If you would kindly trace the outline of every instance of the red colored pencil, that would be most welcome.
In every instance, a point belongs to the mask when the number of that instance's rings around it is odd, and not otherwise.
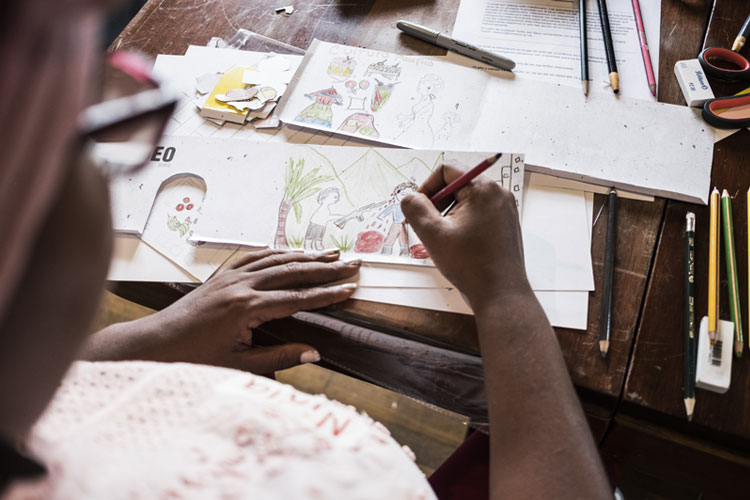
[[[655,98],[656,95],[656,83],[649,51],[646,39],[644,25],[639,3],[639,0],[632,0],[633,11],[639,38],[644,66],[647,78],[648,85],[651,93]]]
[[[497,154],[484,160],[472,169],[466,172],[443,188],[437,193],[431,197],[431,201],[435,204],[454,193],[456,191],[464,186],[491,166],[502,156],[502,152]]]

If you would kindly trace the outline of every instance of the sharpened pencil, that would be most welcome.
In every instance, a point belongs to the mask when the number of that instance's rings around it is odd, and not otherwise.
[[[606,4],[606,0],[598,0],[600,20],[608,67],[610,84],[614,93],[619,94],[619,78],[611,32],[609,22]]]
[[[586,97],[588,95],[589,85],[588,65],[587,46],[587,28],[586,13],[585,0],[579,0],[579,22],[580,36],[581,80],[583,92]]]
[[[602,358],[606,358],[610,342],[612,289],[614,268],[616,207],[617,197],[616,191],[613,187],[609,193],[608,204],[607,231],[606,235],[605,252],[604,272],[602,292],[602,299],[599,336],[599,345]]]
[[[734,344],[735,350],[735,354],[738,358],[742,356],[744,343],[743,335],[739,288],[736,259],[731,199],[727,190],[724,189],[721,196],[723,233],[724,237],[726,268],[729,292],[729,299],[731,319],[734,323],[735,340]]]
[[[683,381],[684,403],[688,420],[692,420],[695,403],[696,353],[694,284],[695,270],[695,255],[694,251],[695,235],[695,214],[689,211],[686,215],[685,250],[685,301],[684,308],[685,312],[684,327],[684,376]]]
[[[711,346],[715,344],[718,330],[719,298],[719,269],[720,261],[719,250],[720,246],[719,233],[720,224],[719,191],[715,186],[709,200],[710,221],[709,232],[709,265],[708,288],[708,324],[707,328]]]
[[[502,153],[497,153],[494,156],[487,158],[471,169],[441,189],[441,190],[429,199],[435,204],[454,193],[456,191],[464,186],[491,166],[496,163],[498,159],[502,156]]]

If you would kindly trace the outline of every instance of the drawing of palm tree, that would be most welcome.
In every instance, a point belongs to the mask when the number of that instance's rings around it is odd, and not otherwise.
[[[304,174],[304,158],[300,158],[296,163],[291,157],[285,171],[285,182],[284,193],[279,208],[278,221],[274,244],[278,248],[286,248],[290,246],[286,236],[286,223],[290,210],[294,211],[297,222],[301,221],[302,211],[301,201],[317,193],[320,189],[319,185],[331,181],[333,177],[326,175],[318,175],[320,168],[315,168]]]

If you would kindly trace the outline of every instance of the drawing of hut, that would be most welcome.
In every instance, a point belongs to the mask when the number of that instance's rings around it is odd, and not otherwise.
[[[333,115],[332,109],[332,105],[343,106],[343,99],[333,87],[304,95],[314,101],[297,115],[294,121],[313,124],[330,128]]]

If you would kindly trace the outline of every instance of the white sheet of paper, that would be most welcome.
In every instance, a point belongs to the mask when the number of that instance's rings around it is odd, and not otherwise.
[[[586,211],[585,197],[582,191],[575,191],[531,184],[525,194],[522,222],[522,234],[527,274],[533,290],[552,290],[589,291],[594,289],[593,271],[590,250],[590,224]]]
[[[544,186],[562,188],[591,193],[608,194],[611,188],[606,187],[553,176],[536,173],[529,173],[530,177],[536,186]],[[618,197],[621,198],[652,202],[655,197],[648,195],[643,195],[622,190],[618,190]]]
[[[508,57],[516,62],[515,73],[543,81],[581,88],[578,2],[554,0],[461,0],[452,34],[455,38]],[[620,94],[624,97],[655,101],[648,87],[631,0],[607,0],[607,7],[620,81]],[[590,90],[592,94],[612,93],[608,78],[608,71],[597,2],[587,2],[587,32]],[[661,0],[648,0],[640,3],[654,74],[658,79],[661,6]],[[449,51],[449,58],[457,57]]]
[[[369,139],[405,147],[426,148],[437,141],[450,150],[500,150],[525,152],[527,164],[536,171],[631,191],[702,203],[707,201],[713,152],[713,131],[705,125],[698,112],[685,107],[606,95],[593,95],[584,100],[579,89],[536,81],[529,77],[505,72],[485,72],[427,57],[407,57],[315,41],[305,56],[280,105],[278,113],[283,122],[360,138],[365,128]],[[400,68],[399,75],[388,82],[394,86],[386,103],[362,112],[346,109],[346,82],[366,78],[373,64],[381,68]],[[331,68],[339,72],[346,65],[353,79],[339,81],[331,75]]]
[[[447,311],[463,314],[472,314],[471,308],[456,289],[363,288],[355,290],[353,298],[360,300],[401,305],[431,310]],[[588,292],[534,292],[551,324],[556,327],[586,330],[587,326],[588,298]]]

